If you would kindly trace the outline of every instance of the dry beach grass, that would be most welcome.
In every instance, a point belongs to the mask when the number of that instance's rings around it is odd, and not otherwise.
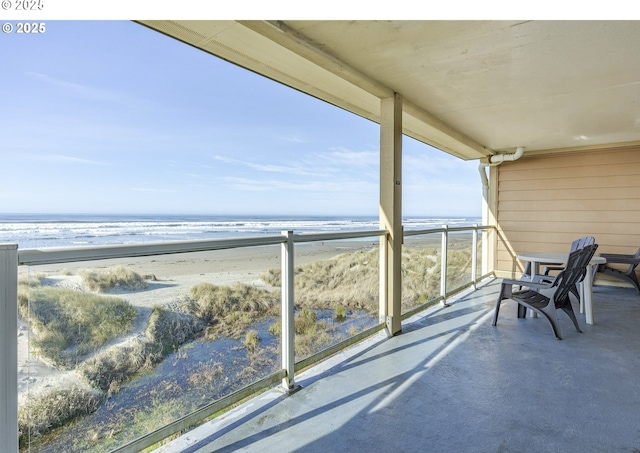
[[[30,418],[22,417],[21,428],[25,434],[29,428],[32,436],[64,423],[66,415],[59,413],[48,423],[41,420],[52,416],[50,401],[68,400],[66,413],[67,419],[90,412],[134,376],[152,368],[167,354],[192,339],[202,335],[213,339],[221,336],[239,339],[256,361],[261,341],[252,326],[256,321],[279,315],[279,249],[274,246],[168,256],[78,263],[76,267],[58,265],[22,270],[20,290],[22,335],[19,339],[19,387],[22,413],[31,413]],[[348,310],[361,310],[374,314],[378,306],[378,257],[377,242],[352,241],[298,246],[296,256],[296,353],[307,355],[331,342],[331,334],[323,321],[317,319],[316,310],[333,309],[336,318],[345,317]],[[439,288],[439,257],[432,240],[407,249],[403,256],[404,308],[410,308],[436,295]],[[463,271],[470,263],[470,251],[451,250],[449,265]],[[224,371],[217,365],[213,374],[199,373],[200,378],[211,375],[213,380]],[[270,330],[273,335],[279,335],[279,324],[275,321]],[[83,305],[91,308],[88,313],[72,308]],[[52,347],[44,339],[48,336],[57,339]],[[91,330],[99,325],[99,335]],[[62,317],[65,322],[51,321]],[[50,313],[40,306],[49,306]]]

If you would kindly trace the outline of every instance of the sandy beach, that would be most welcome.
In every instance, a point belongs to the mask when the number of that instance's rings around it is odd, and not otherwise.
[[[135,320],[133,329],[127,336],[119,338],[106,345],[102,349],[118,344],[124,344],[144,334],[151,308],[156,305],[171,306],[180,302],[191,286],[204,282],[220,285],[230,285],[239,282],[262,287],[267,286],[260,278],[261,274],[273,268],[279,269],[281,265],[280,245],[179,254],[82,262],[26,267],[21,267],[18,273],[44,276],[41,284],[74,289],[80,291],[89,291],[83,285],[79,273],[84,270],[99,270],[119,266],[124,266],[142,275],[149,277],[147,288],[138,291],[110,290],[108,294],[124,299],[137,308],[140,314]],[[19,320],[18,357],[18,381],[19,395],[22,400],[28,394],[34,395],[43,390],[66,388],[74,385],[86,386],[73,370],[61,371],[47,364],[29,349],[29,330],[27,324]],[[296,265],[329,259],[343,253],[370,249],[378,246],[378,240],[366,241],[338,241],[297,245],[294,261]]]

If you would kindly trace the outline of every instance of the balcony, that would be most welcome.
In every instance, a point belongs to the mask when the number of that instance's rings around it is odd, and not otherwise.
[[[289,347],[294,336],[292,299],[287,287],[288,278],[282,279],[282,321],[281,367],[254,375],[252,384],[217,397],[201,390],[199,408],[182,414],[157,413],[148,423],[123,437],[117,432],[107,435],[91,423],[84,429],[96,451],[132,452],[153,446],[159,452],[237,451],[420,451],[605,451],[636,448],[635,410],[640,394],[634,389],[637,373],[635,321],[638,317],[638,295],[631,289],[597,285],[594,291],[595,325],[585,324],[584,315],[577,315],[585,333],[576,332],[568,318],[559,314],[564,341],[556,341],[547,322],[538,318],[517,319],[515,303],[505,300],[497,328],[490,325],[500,281],[489,275],[476,276],[484,241],[479,242],[481,227],[405,232],[405,251],[440,242],[440,270],[440,297],[402,309],[402,333],[389,338],[384,322],[374,323],[315,354],[302,356]],[[170,254],[180,261],[196,250],[240,252],[229,247],[281,246],[282,272],[295,278],[290,260],[296,242],[350,240],[384,235],[384,230],[316,235],[290,235],[236,240],[54,251],[21,251],[19,262],[38,268],[41,263],[68,265],[92,259]],[[110,398],[112,390],[131,398],[130,379],[105,392],[107,400],[100,416],[133,425],[139,423],[139,415]],[[452,291],[449,281],[456,277],[447,262],[448,250],[462,247],[471,256],[463,272],[466,283]],[[185,350],[171,360],[160,379],[165,383],[174,382],[171,369],[185,356],[196,352]],[[162,403],[178,390],[170,387],[167,394],[155,387],[145,391],[156,395]],[[31,451],[56,451],[55,444],[42,444],[38,438]],[[177,284],[159,281],[150,294]],[[7,365],[3,377],[9,385],[11,380]],[[176,380],[177,387],[190,387],[187,381]],[[7,391],[8,400],[17,396]]]
[[[515,303],[505,300],[497,328],[490,325],[500,280],[492,280],[476,291],[472,291],[447,306],[437,306],[404,322],[402,334],[388,339],[382,333],[297,376],[301,389],[288,397],[280,390],[272,390],[156,450],[160,452],[302,451],[307,452],[463,452],[508,451],[568,452],[636,451],[638,444],[637,408],[640,403],[637,377],[640,372],[637,351],[640,346],[637,325],[640,314],[640,298],[632,289],[603,286],[594,287],[595,325],[585,325],[584,315],[577,315],[584,333],[577,333],[567,317],[559,315],[564,340],[556,341],[547,322],[539,318],[517,319]]]

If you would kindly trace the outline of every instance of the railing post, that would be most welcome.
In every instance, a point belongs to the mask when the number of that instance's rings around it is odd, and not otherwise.
[[[0,363],[2,367],[0,373],[0,402],[2,406],[0,410],[0,444],[2,451],[18,453],[18,409],[17,386],[17,256],[18,245],[14,244],[0,244]]]
[[[447,262],[448,230],[448,225],[443,225],[441,248],[442,257],[441,255],[441,278],[440,293],[442,300],[443,305],[447,306],[446,300],[447,278]]]
[[[282,295],[281,318],[281,343],[282,367],[287,373],[282,382],[283,387],[288,391],[292,390],[295,386],[294,375],[295,356],[294,347],[294,250],[293,231],[281,231],[286,238],[286,242],[282,242],[281,253],[281,291]]]
[[[473,284],[474,289],[477,289],[476,281],[477,277],[477,253],[478,231],[478,225],[474,223],[474,228],[472,236],[472,260],[471,277],[471,281]]]

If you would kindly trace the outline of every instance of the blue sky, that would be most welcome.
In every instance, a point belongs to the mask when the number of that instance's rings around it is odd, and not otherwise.
[[[280,215],[378,215],[378,160],[379,132],[377,124],[252,73],[129,21],[83,21],[47,21],[45,35],[3,34],[0,38],[2,69],[0,124],[0,213],[134,213]],[[403,143],[403,214],[414,216],[480,216],[481,186],[476,161],[464,162],[405,136]]]

